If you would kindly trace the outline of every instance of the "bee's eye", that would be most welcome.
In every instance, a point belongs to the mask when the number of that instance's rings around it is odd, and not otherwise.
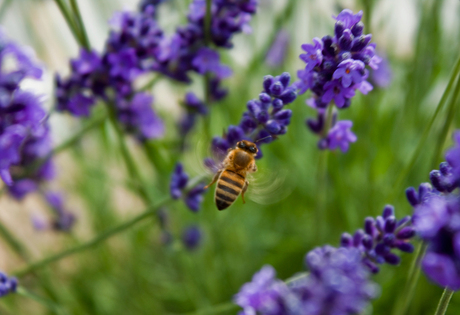
[[[252,153],[256,153],[256,148],[254,146],[250,146],[252,147],[249,147],[249,149]]]
[[[245,144],[242,142],[240,142],[237,144],[239,148],[244,149],[245,148]]]

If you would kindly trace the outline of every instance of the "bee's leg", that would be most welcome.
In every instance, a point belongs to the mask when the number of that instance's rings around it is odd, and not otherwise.
[[[245,181],[245,183],[242,190],[241,197],[242,195],[243,204],[245,204],[244,195],[244,194],[246,191],[248,187],[249,183],[248,181]]]
[[[221,170],[217,172],[214,176],[211,183],[204,187],[204,189],[206,189],[213,185],[218,179],[222,171],[223,170]]]
[[[255,163],[253,163],[252,172],[256,172],[257,171],[257,167]]]

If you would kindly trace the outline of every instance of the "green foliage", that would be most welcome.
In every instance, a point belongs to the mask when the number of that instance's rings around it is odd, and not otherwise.
[[[191,213],[182,202],[171,202],[164,206],[170,215],[170,228],[175,241],[167,247],[161,244],[159,227],[154,215],[150,215],[111,238],[59,261],[55,261],[20,279],[23,285],[56,304],[67,314],[235,314],[238,308],[231,305],[232,296],[265,264],[273,265],[282,279],[287,279],[295,273],[304,271],[303,258],[306,252],[322,244],[338,245],[342,232],[352,232],[362,226],[365,217],[379,215],[385,204],[394,203],[398,218],[411,213],[411,208],[405,199],[404,189],[428,180],[429,171],[442,161],[441,152],[450,145],[450,135],[460,124],[456,102],[453,111],[441,110],[425,140],[420,155],[402,180],[397,182],[398,177],[408,166],[446,86],[460,49],[458,30],[446,32],[442,26],[445,4],[439,0],[426,0],[420,2],[415,40],[408,57],[399,54],[396,47],[377,44],[389,58],[393,73],[393,83],[386,89],[376,88],[366,96],[355,97],[350,108],[339,113],[342,118],[354,120],[353,132],[359,137],[347,153],[333,152],[328,154],[327,171],[318,175],[320,161],[326,154],[317,149],[315,136],[306,129],[305,119],[315,113],[304,104],[305,94],[288,107],[294,111],[288,133],[264,148],[264,158],[257,163],[260,173],[271,181],[283,177],[282,183],[266,196],[273,203],[261,204],[248,200],[244,206],[239,198],[229,210],[217,212],[211,190],[207,193],[200,213]],[[333,31],[333,21],[329,16],[339,11],[317,15],[312,2],[289,1],[276,12],[271,6],[262,6],[253,22],[254,30],[252,35],[239,35],[232,53],[224,53],[223,60],[234,69],[234,76],[226,82],[230,92],[226,99],[212,107],[209,122],[201,121],[185,140],[187,147],[183,153],[178,148],[178,133],[167,104],[161,107],[167,126],[166,139],[145,143],[145,150],[137,144],[129,142],[128,148],[139,168],[149,197],[135,197],[138,190],[135,176],[128,176],[114,129],[110,126],[95,128],[81,136],[92,142],[72,143],[72,164],[78,171],[71,183],[64,188],[82,200],[86,214],[78,224],[88,224],[86,237],[66,236],[62,246],[49,249],[44,257],[78,246],[141,213],[143,207],[134,206],[126,213],[116,210],[119,190],[123,188],[126,197],[134,200],[133,205],[145,204],[145,210],[151,200],[159,201],[169,194],[169,177],[176,161],[184,162],[187,171],[195,175],[205,175],[197,159],[207,157],[210,141],[206,129],[218,136],[226,126],[238,123],[247,101],[258,96],[264,75],[289,71],[293,77],[301,65],[297,58],[301,43],[310,42],[313,36],[321,37]],[[373,302],[373,314],[396,314],[407,295],[405,288],[411,263],[415,255],[403,254],[401,266],[384,266],[375,280],[381,285],[381,296]],[[433,314],[443,290],[421,276],[406,314]],[[264,56],[275,32],[284,27],[292,36],[288,57],[282,67],[270,70],[264,62]],[[57,309],[25,304],[23,295],[11,295],[0,301],[0,312],[7,314],[58,314]],[[205,231],[202,246],[191,253],[179,242],[182,229],[189,223],[196,223]],[[364,8],[366,20],[372,23],[372,17],[383,14],[374,11],[382,1],[355,3],[354,11]],[[78,15],[72,22],[77,38],[84,42],[86,36]],[[446,314],[460,314],[460,296],[454,295]],[[250,48],[244,66],[235,62],[232,54]],[[174,87],[168,80],[166,90],[183,96],[186,86]],[[263,39],[257,38],[265,26],[274,24],[271,33]],[[371,30],[376,43],[383,42],[379,27]],[[316,222],[315,210],[322,209],[322,222]],[[192,88],[201,89],[200,78],[196,78]],[[180,0],[165,5],[171,10]],[[155,86],[152,93],[165,93]],[[298,28],[308,24],[308,32]],[[454,123],[445,127],[449,117]]]

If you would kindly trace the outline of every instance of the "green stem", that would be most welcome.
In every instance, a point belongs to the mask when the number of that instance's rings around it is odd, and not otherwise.
[[[444,125],[439,138],[436,145],[435,154],[433,158],[432,166],[437,165],[442,154],[442,149],[449,135],[448,134],[453,122],[455,115],[455,111],[457,103],[458,104],[460,96],[460,77],[459,77],[454,91],[454,95],[451,99],[449,106],[445,124]]]
[[[84,47],[84,40],[76,23],[73,19],[68,8],[66,4],[63,0],[54,0],[62,14],[68,25],[78,44]]]
[[[60,315],[63,314],[68,314],[63,309],[54,302],[52,301],[39,296],[31,292],[20,286],[19,285],[16,292],[17,294],[35,301],[49,309],[55,313]]]
[[[316,226],[317,230],[316,235],[318,243],[321,243],[322,239],[322,235],[324,235],[325,231],[325,224],[327,196],[327,172],[329,151],[326,149],[322,152],[320,152],[317,173],[318,193],[317,191],[318,199],[318,203],[315,209],[315,216]],[[327,137],[327,133],[330,128],[332,124],[334,108],[331,103],[328,108],[325,124],[323,130],[322,137]]]
[[[211,22],[212,16],[211,12],[212,0],[206,0],[206,13],[204,22],[205,42],[205,46],[210,46],[211,42]],[[203,77],[204,91],[204,101],[207,107],[211,107],[211,100],[210,98],[211,94],[210,87],[211,75],[207,71]],[[211,126],[210,128],[211,122],[210,116],[209,114],[204,117],[204,131],[207,137],[207,141],[211,139]]]
[[[70,4],[74,13],[75,19],[76,19],[76,23],[79,27],[82,40],[82,43],[86,50],[90,51],[90,45],[86,30],[84,25],[79,7],[76,0],[70,0]]]
[[[212,16],[211,15],[211,10],[212,0],[206,0],[206,14],[204,22],[205,43],[206,46],[209,46],[211,39],[211,20]]]
[[[153,88],[153,86],[162,78],[160,77],[162,76],[158,75],[154,77],[138,90],[141,91],[147,91]]]
[[[0,8],[0,21],[2,21],[4,16],[6,13],[9,7],[12,2],[12,0],[5,0],[2,4]]]
[[[0,234],[2,237],[11,248],[19,256],[26,261],[28,260],[29,256],[29,255],[26,249],[18,239],[4,226],[2,222],[0,222]]]
[[[417,285],[420,275],[420,264],[421,260],[425,253],[427,247],[427,243],[421,242],[418,247],[416,253],[409,270],[407,280],[405,285],[404,294],[400,296],[393,310],[392,314],[397,315],[402,315],[407,313],[407,311],[415,293],[415,289]]]
[[[83,135],[84,135],[91,130],[92,130],[98,127],[103,124],[106,120],[107,119],[107,115],[103,115],[103,116],[95,118],[89,121],[81,127],[81,129],[74,134],[63,142],[55,147],[52,152],[51,155],[55,155],[67,149],[72,146],[81,139]]]
[[[15,276],[21,277],[33,271],[72,255],[89,249],[97,245],[111,237],[128,229],[138,223],[155,214],[158,208],[170,201],[172,197],[168,196],[158,202],[153,206],[149,207],[147,210],[128,221],[107,230],[91,240],[82,244],[53,255],[33,263],[14,273]]]
[[[441,111],[444,107],[447,100],[451,93],[452,88],[459,74],[460,70],[460,56],[456,62],[454,68],[447,86],[437,107],[430,121],[425,129],[415,150],[408,164],[399,174],[399,176],[395,182],[393,191],[390,196],[387,200],[394,200],[396,195],[400,193],[403,182],[415,164],[422,151],[426,146],[426,141],[433,125],[437,117]]]
[[[110,118],[112,125],[116,132],[117,137],[122,155],[124,161],[126,165],[127,169],[132,181],[136,183],[136,189],[140,195],[147,204],[153,204],[153,201],[151,197],[147,188],[147,185],[143,179],[134,159],[131,155],[126,142],[124,136],[123,132],[117,120],[115,112],[113,109],[111,104],[108,104],[109,109],[110,113]]]
[[[438,305],[436,310],[435,315],[443,315],[446,313],[449,303],[454,292],[446,287],[444,290]]]

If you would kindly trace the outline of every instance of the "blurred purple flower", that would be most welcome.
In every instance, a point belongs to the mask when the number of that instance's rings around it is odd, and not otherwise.
[[[297,276],[292,280],[288,280],[287,284],[275,278],[275,270],[270,266],[265,266],[253,276],[252,281],[243,285],[239,292],[234,298],[234,302],[243,308],[242,314],[259,314],[263,315],[296,314],[322,315],[343,314],[356,314],[362,312],[368,304],[370,300],[376,297],[378,293],[378,287],[369,280],[369,274],[361,261],[361,252],[355,248],[334,248],[330,246],[326,246],[310,251],[306,256],[305,260],[310,273],[304,276]]]
[[[389,86],[391,83],[393,76],[393,75],[388,58],[382,57],[377,69],[371,71],[371,79],[374,84],[381,88],[385,88]]]
[[[47,192],[45,196],[46,200],[50,206],[54,210],[55,217],[52,222],[51,225],[54,230],[66,232],[70,231],[74,224],[76,220],[76,216],[64,208],[64,203],[63,198],[61,194],[53,192]]]
[[[266,55],[265,60],[266,64],[271,67],[280,67],[285,61],[289,46],[290,38],[289,33],[285,30],[279,30],[271,46]]]
[[[184,229],[182,236],[182,241],[185,247],[190,250],[194,250],[198,248],[202,241],[202,237],[203,237],[201,229],[197,226],[195,224]]]
[[[72,74],[66,80],[56,75],[56,84],[57,110],[62,111],[67,111],[76,116],[88,116],[92,107],[98,99],[102,99],[114,107],[116,114],[126,131],[134,135],[141,141],[162,137],[164,133],[163,123],[151,107],[153,98],[144,92],[134,93],[133,81],[141,74],[152,70],[157,65],[156,56],[163,37],[163,32],[158,26],[154,18],[154,6],[147,5],[142,12],[136,13],[125,12],[117,13],[111,22],[112,28],[103,53],[100,54],[94,51],[89,52],[82,49],[78,58],[71,60]]]
[[[8,277],[5,273],[1,272],[0,273],[0,297],[2,297],[10,293],[15,293],[17,289],[17,285],[18,283],[16,278],[12,277]]]
[[[51,179],[54,175],[50,156],[52,148],[45,110],[42,105],[42,97],[20,89],[20,82],[27,77],[40,80],[43,71],[34,58],[33,52],[29,49],[19,46],[5,36],[4,31],[0,29],[0,177],[8,186],[9,193],[16,199],[21,199],[28,193],[37,189],[37,184],[42,181]],[[8,68],[3,64],[8,61]]]
[[[173,199],[178,199],[183,198],[185,203],[190,210],[194,212],[199,211],[201,204],[203,200],[203,195],[205,191],[204,186],[201,182],[197,184],[188,190],[185,189],[188,183],[189,177],[185,172],[181,163],[177,163],[171,177],[170,186],[170,194]]]
[[[199,73],[204,75],[209,72],[215,75],[218,79],[223,79],[230,76],[232,72],[230,68],[224,65],[220,64],[220,59],[219,54],[215,51],[211,49],[207,48],[202,48],[198,50],[191,64],[196,68]]]
[[[164,135],[165,129],[163,122],[152,109],[153,97],[146,93],[141,92],[135,94],[130,102],[120,101],[118,104],[118,118],[128,131],[136,135],[141,141],[149,139],[160,138]]]
[[[288,314],[285,304],[285,296],[289,295],[290,291],[284,282],[276,278],[276,272],[272,266],[266,265],[261,270],[254,274],[252,281],[243,285],[238,293],[234,297],[234,302],[245,310],[243,314]]]

